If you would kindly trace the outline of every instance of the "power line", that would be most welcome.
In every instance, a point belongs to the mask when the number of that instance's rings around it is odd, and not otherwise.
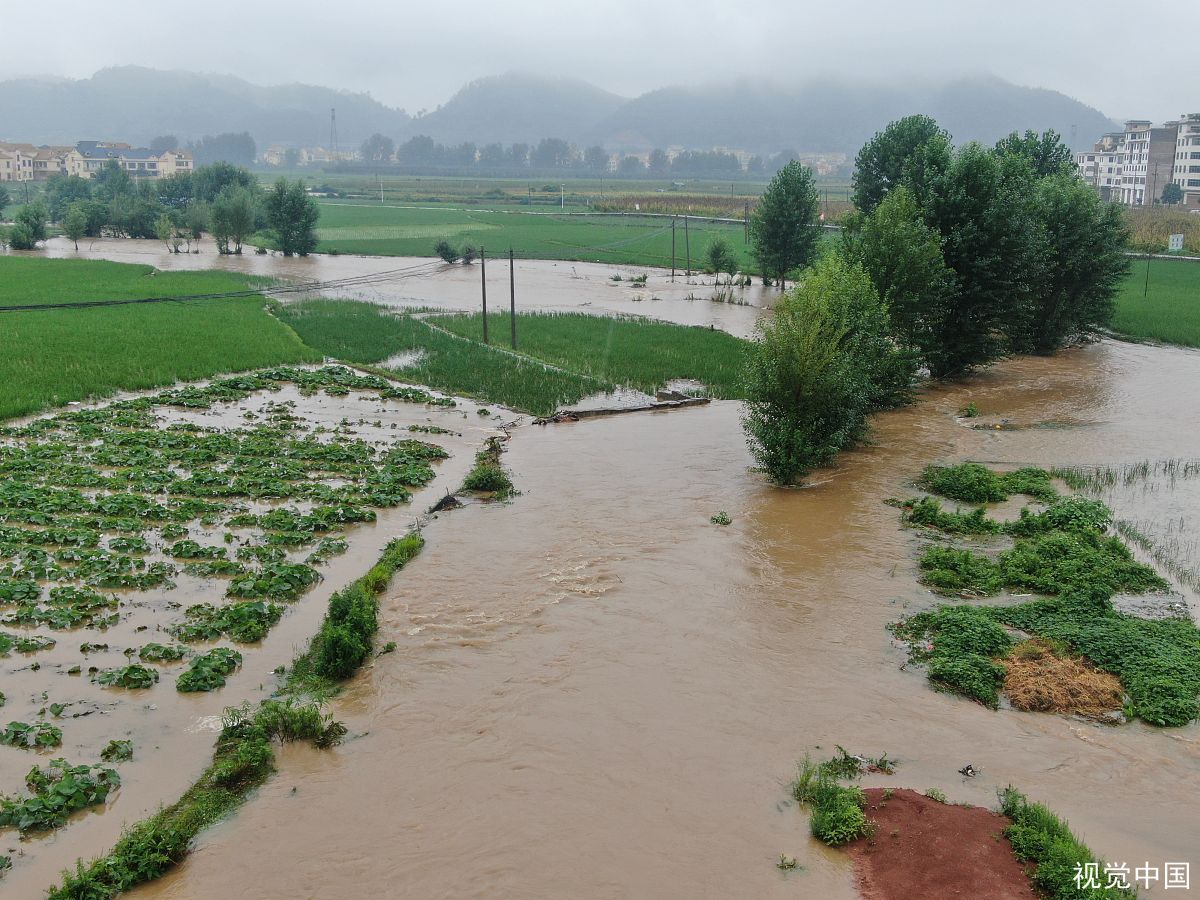
[[[83,300],[51,304],[0,305],[0,312],[31,311],[161,303],[174,303],[220,299],[234,299],[268,295],[322,292],[399,280],[429,274],[440,266],[436,261],[400,268],[339,279],[293,283],[231,291],[184,295],[137,298]]]

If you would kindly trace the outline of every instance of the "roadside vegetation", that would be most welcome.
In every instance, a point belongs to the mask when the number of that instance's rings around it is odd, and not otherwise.
[[[919,562],[923,581],[938,592],[967,599],[986,597],[1007,589],[1039,597],[1009,606],[943,605],[895,623],[892,630],[908,645],[911,659],[926,666],[931,683],[996,709],[1002,693],[1021,691],[1026,708],[1097,713],[1088,707],[1094,697],[1110,695],[1110,684],[1092,673],[1108,673],[1118,678],[1125,699],[1107,708],[1161,726],[1180,726],[1200,717],[1200,631],[1188,617],[1146,619],[1116,611],[1113,596],[1167,590],[1170,585],[1150,567],[1136,560],[1120,538],[1108,534],[1113,515],[1101,501],[1074,496],[1053,497],[1045,492],[1051,473],[1029,469],[985,479],[976,465],[930,469],[919,483],[928,489],[968,502],[992,502],[1016,492],[1038,497],[1047,506],[1039,511],[1024,509],[1019,519],[1004,524],[988,519],[981,507],[969,513],[943,511],[932,497],[903,503],[907,522],[955,535],[1014,535],[1015,545],[996,556],[935,542],[926,549]],[[1029,692],[1033,662],[1043,671],[1044,698],[1032,698]],[[1028,635],[1041,641],[1035,644],[1013,635]],[[1092,690],[1079,691],[1080,677]],[[1010,479],[1017,485],[996,489]]]
[[[61,883],[50,888],[48,900],[105,900],[159,877],[185,858],[199,832],[228,815],[275,772],[273,742],[308,741],[320,749],[340,744],[347,729],[322,710],[321,703],[337,691],[341,682],[352,676],[370,655],[377,625],[377,595],[387,588],[393,575],[421,551],[423,540],[418,533],[411,533],[390,542],[375,565],[363,577],[332,596],[322,626],[304,653],[296,658],[277,695],[253,709],[249,706],[226,708],[212,763],[195,784],[175,803],[127,830],[109,853],[88,863],[78,861],[74,872],[63,872]],[[117,778],[112,770],[104,770],[106,779]]]

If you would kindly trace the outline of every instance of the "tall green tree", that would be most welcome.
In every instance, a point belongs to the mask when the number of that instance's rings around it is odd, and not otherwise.
[[[875,134],[861,149],[856,158],[852,184],[852,199],[857,211],[870,214],[894,186],[907,182],[919,197],[924,195],[926,187],[948,167],[950,155],[950,136],[929,116],[913,115],[889,123],[884,130]]]
[[[1014,349],[1022,352],[1051,353],[1069,343],[1093,336],[1111,321],[1115,297],[1131,265],[1125,251],[1129,236],[1120,207],[1100,201],[1094,190],[1073,174],[1059,173],[1038,180],[1035,195],[1035,205],[1045,239],[1046,255],[1040,277],[1034,281],[1029,326],[1019,334]]]
[[[1178,183],[1171,182],[1164,186],[1161,196],[1161,201],[1167,205],[1175,205],[1181,202],[1184,196],[1182,189]],[[4,204],[0,201],[0,210]]]
[[[1031,165],[1034,175],[1039,178],[1060,174],[1075,174],[1077,169],[1072,150],[1061,141],[1061,137],[1055,130],[1048,130],[1040,134],[1027,129],[1023,136],[1014,131],[996,143],[995,149],[998,154],[1019,156],[1027,160]]]
[[[743,423],[753,456],[770,478],[778,484],[791,484],[816,467],[827,464],[836,453],[862,438],[870,411],[902,401],[911,386],[912,357],[898,351],[890,339],[885,311],[866,273],[836,252],[824,256],[796,287],[782,296],[771,319],[762,320],[747,365],[747,411]]]
[[[886,308],[894,335],[903,346],[916,349],[923,361],[936,354],[942,340],[947,306],[954,293],[954,275],[943,259],[940,234],[925,223],[913,192],[905,184],[892,189],[870,216],[858,214],[848,221],[843,232],[843,248],[848,258],[862,266],[867,273]]]
[[[244,241],[255,231],[256,215],[256,197],[252,191],[244,187],[232,185],[225,188],[216,198],[210,206],[210,230],[221,254],[241,254]]]
[[[938,325],[940,330],[925,356],[933,377],[959,377],[996,360],[1015,344],[1021,344],[1030,325],[1032,289],[1045,264],[1045,235],[1034,205],[1035,180],[1028,161],[1013,155],[1002,157],[973,142],[957,150],[947,171],[935,180],[923,209],[925,223],[939,233],[945,262],[954,275],[954,287]]]
[[[738,259],[727,241],[719,236],[712,239],[705,252],[705,261],[707,270],[715,275],[728,274],[731,281],[738,268]]]
[[[8,206],[11,202],[11,198],[8,189],[4,186],[0,184],[0,219],[2,219],[4,208]]]
[[[389,138],[376,132],[363,142],[360,148],[360,154],[364,160],[378,162],[386,162],[391,160],[395,151],[394,142]]]
[[[591,172],[598,174],[604,174],[609,171],[610,161],[609,155],[603,147],[598,145],[594,145],[587,148],[584,153],[584,165]]]
[[[133,180],[128,173],[117,160],[110,159],[92,178],[91,195],[104,202],[111,202],[114,198],[132,196],[135,192],[135,186]]]
[[[267,193],[264,203],[268,225],[274,230],[281,250],[285,256],[305,256],[317,247],[315,227],[319,217],[319,208],[315,200],[308,196],[301,180],[291,182],[281,177]]]
[[[65,236],[74,243],[74,250],[78,251],[78,241],[87,234],[89,225],[87,212],[82,202],[77,202],[71,205],[62,219],[62,226]]]
[[[754,254],[764,275],[779,282],[781,288],[791,272],[809,265],[815,257],[821,234],[817,219],[819,201],[811,170],[793,160],[783,167],[771,181],[755,209],[751,223],[751,234]]]
[[[28,235],[35,244],[46,240],[48,235],[47,229],[48,217],[45,207],[39,202],[24,205],[17,213],[14,219],[15,225],[26,229]]]

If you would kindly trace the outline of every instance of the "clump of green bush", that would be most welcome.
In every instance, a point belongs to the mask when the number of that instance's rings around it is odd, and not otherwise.
[[[903,403],[910,397],[915,368],[914,355],[898,348],[890,338],[887,312],[865,271],[835,252],[821,258],[798,285],[777,302],[773,319],[762,321],[747,362],[746,379],[747,412],[743,423],[754,459],[773,482],[786,485],[794,483],[816,467],[826,465],[841,450],[863,439],[869,413]]]
[[[892,626],[893,632],[909,645],[911,659],[926,664],[928,677],[938,687],[970,697],[992,708],[997,708],[1005,670],[995,659],[1006,654],[1015,643],[1014,639],[980,607],[940,606],[934,610],[918,614]]]
[[[107,762],[115,762],[126,761],[133,758],[133,744],[131,740],[112,739],[108,742],[101,752],[101,759]]]
[[[938,590],[949,593],[993,594],[1003,587],[1047,594],[1059,594],[1069,590],[1101,586],[1111,593],[1125,592],[1138,593],[1169,588],[1169,584],[1150,567],[1136,560],[1127,546],[1118,538],[1091,531],[1052,531],[1039,531],[1029,538],[1019,538],[1013,548],[1000,554],[997,562],[969,550],[935,546],[927,548],[920,560],[923,581]]]
[[[474,466],[464,479],[462,490],[494,494],[497,500],[506,498],[512,493],[513,483],[499,461],[504,447],[496,437],[489,438],[486,447],[477,453]]]
[[[791,786],[792,795],[799,802],[811,807],[810,827],[814,836],[830,846],[839,846],[872,833],[873,827],[866,815],[864,794],[859,787],[842,785],[831,767],[825,764],[816,764],[807,756],[800,764],[797,776]]]
[[[424,542],[420,534],[414,532],[390,542],[376,564],[360,579],[331,597],[325,619],[305,654],[296,660],[291,676],[294,686],[303,685],[313,677],[333,682],[341,681],[351,676],[370,656],[373,637],[377,630],[377,595],[385,589],[394,573],[420,552]]]
[[[133,664],[123,667],[102,671],[95,676],[95,680],[98,684],[129,689],[144,689],[152,687],[159,679],[159,673],[140,664]]]
[[[1009,473],[997,473],[978,463],[965,463],[949,467],[931,466],[927,468],[917,482],[919,486],[933,493],[959,501],[978,504],[1003,501],[1015,494],[1023,494],[1047,503],[1052,502],[1059,496],[1051,483],[1052,475],[1045,470],[1034,468],[1023,468]]]

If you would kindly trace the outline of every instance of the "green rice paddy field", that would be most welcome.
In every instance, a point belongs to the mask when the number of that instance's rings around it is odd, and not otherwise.
[[[370,305],[327,300],[285,307],[275,316],[262,296],[89,308],[0,312],[0,420],[80,400],[276,364],[318,361],[326,355],[357,363],[380,365],[399,352],[424,350],[420,360],[397,371],[402,378],[539,413],[620,384],[651,390],[670,378],[697,378],[719,396],[736,396],[742,344],[721,333],[641,321],[570,316],[521,316],[518,358],[481,345],[479,316],[455,316],[436,319],[442,332],[413,317],[397,317]],[[161,273],[147,266],[103,262],[4,256],[0,258],[0,306],[183,295],[246,289],[246,278],[217,272]],[[1148,294],[1145,298],[1145,261],[1136,261],[1119,296],[1112,330],[1128,338],[1200,347],[1200,263],[1152,259]],[[506,316],[489,318],[495,342],[506,343],[509,329]]]
[[[490,255],[506,255],[511,247],[520,258],[550,259],[670,267],[672,259],[671,219],[645,216],[598,215],[448,207],[415,208],[339,200],[322,201],[318,251],[387,256],[433,256],[435,244],[444,239],[460,249],[464,244],[486,248]],[[707,247],[716,236],[723,237],[749,270],[753,268],[742,224],[689,221],[686,237],[681,220],[676,228],[676,259],[679,269],[685,269],[689,242],[694,269],[700,266]]]
[[[320,361],[322,355],[305,346],[292,331],[267,313],[263,297],[240,298],[88,308],[0,312],[0,420],[79,400],[106,396],[120,390],[141,389],[283,363]],[[222,273],[161,273],[148,266],[97,261],[51,260],[23,257],[0,257],[0,306],[182,295],[246,289],[247,279]]]
[[[1149,263],[1149,280],[1147,289],[1147,264],[1144,259],[1135,261],[1118,297],[1112,327],[1114,332],[1138,340],[1151,340],[1200,348],[1200,263],[1183,260],[1152,259]]]

